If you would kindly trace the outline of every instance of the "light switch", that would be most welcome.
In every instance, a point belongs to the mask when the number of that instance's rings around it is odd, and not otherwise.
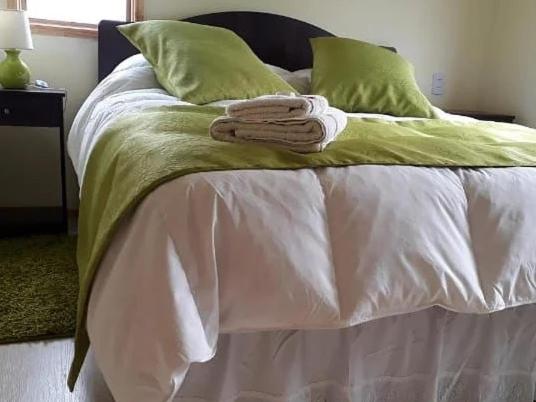
[[[445,87],[445,77],[444,73],[438,72],[437,72],[433,74],[432,90],[432,94],[435,95],[439,96],[444,95]]]

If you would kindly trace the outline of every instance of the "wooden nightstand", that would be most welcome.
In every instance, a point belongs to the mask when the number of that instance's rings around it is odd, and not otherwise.
[[[17,126],[58,128],[59,135],[60,158],[59,162],[61,171],[61,208],[0,208],[0,232],[7,233],[15,233],[31,231],[68,231],[66,185],[64,122],[64,106],[66,95],[65,90],[49,89],[12,90],[0,89],[0,126]]]
[[[448,110],[447,112],[452,114],[465,116],[474,118],[479,120],[488,121],[502,122],[509,123],[515,123],[516,116],[512,115],[496,113],[492,113],[479,111],[457,110]]]

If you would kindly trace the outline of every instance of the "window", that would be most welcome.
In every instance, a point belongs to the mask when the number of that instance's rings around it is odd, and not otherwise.
[[[37,33],[66,36],[97,37],[97,23],[103,19],[125,21],[135,21],[143,19],[143,0],[24,0],[7,0],[8,8],[26,9],[31,20],[32,32]]]

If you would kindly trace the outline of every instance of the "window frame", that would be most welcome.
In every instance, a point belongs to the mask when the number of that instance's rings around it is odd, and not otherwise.
[[[70,37],[96,38],[98,34],[98,26],[95,24],[82,23],[63,21],[31,18],[30,21],[32,33],[39,34],[59,36]],[[143,20],[144,16],[143,0],[125,0],[126,4],[126,13],[130,22]],[[7,7],[10,9],[26,9],[26,0],[7,0]]]

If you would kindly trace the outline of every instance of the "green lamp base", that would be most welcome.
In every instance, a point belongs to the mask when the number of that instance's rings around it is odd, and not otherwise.
[[[0,85],[6,89],[25,89],[30,81],[30,72],[26,64],[19,58],[20,52],[19,50],[5,50],[6,57],[0,64]]]

